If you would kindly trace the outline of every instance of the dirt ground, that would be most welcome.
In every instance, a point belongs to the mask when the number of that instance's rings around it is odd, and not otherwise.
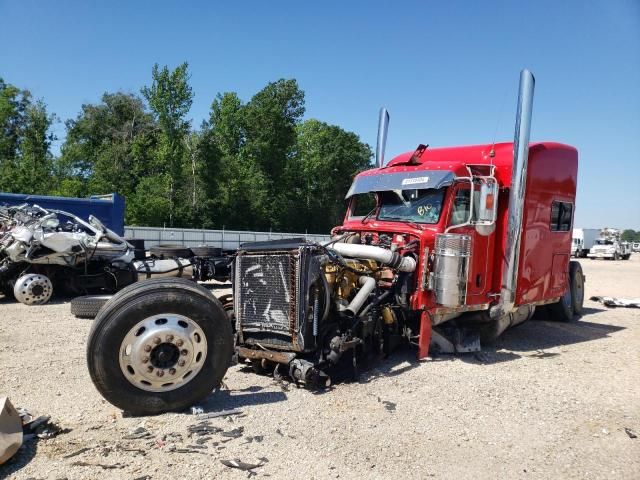
[[[50,415],[60,426],[72,430],[53,439],[27,442],[15,458],[0,468],[0,478],[25,479],[163,479],[246,478],[249,473],[224,466],[220,460],[232,459],[265,464],[254,470],[257,477],[288,478],[561,478],[640,478],[640,438],[631,439],[624,427],[640,433],[640,309],[609,309],[589,300],[582,320],[569,324],[533,320],[506,333],[496,345],[486,346],[482,354],[441,357],[416,363],[413,351],[398,352],[363,375],[358,383],[342,383],[326,393],[316,393],[255,374],[241,365],[231,368],[225,380],[227,388],[213,394],[201,405],[207,413],[232,408],[242,409],[242,416],[211,419],[211,425],[224,429],[199,446],[186,429],[201,420],[190,413],[131,418],[105,402],[93,387],[85,364],[85,343],[91,321],[77,319],[69,314],[69,304],[63,301],[39,307],[29,307],[0,299],[0,394],[8,394],[14,405],[26,408],[34,415]],[[640,297],[640,254],[627,261],[583,260],[587,295]],[[122,438],[141,425],[152,434],[149,438],[132,440]],[[90,450],[65,459],[85,447]]]

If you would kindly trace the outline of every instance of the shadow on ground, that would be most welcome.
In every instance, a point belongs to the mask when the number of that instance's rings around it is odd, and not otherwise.
[[[245,407],[269,404],[281,402],[287,399],[286,393],[282,391],[264,391],[264,388],[259,386],[253,386],[239,390],[218,390],[213,393],[204,401],[198,405],[203,408],[205,413],[211,413],[224,410],[239,409]]]
[[[624,327],[589,322],[588,318],[606,310],[598,308],[584,308],[582,317],[576,321],[568,323],[546,320],[532,320],[506,331],[495,343],[483,345],[481,352],[454,355],[442,354],[433,357],[432,361],[452,361],[458,359],[466,362],[482,364],[493,364],[520,359],[524,356],[539,359],[552,358],[562,354],[558,352],[548,352],[544,350],[585,342],[598,340],[624,329]],[[402,374],[419,366],[421,362],[417,360],[415,348],[405,348],[394,352],[387,358],[359,365],[357,372],[357,383],[367,383],[379,377],[391,377]],[[354,369],[347,361],[329,373],[333,384],[354,382]],[[241,371],[251,372],[251,368],[247,366]],[[319,394],[327,390],[319,390]]]
[[[624,327],[588,322],[589,317],[605,311],[604,309],[594,308],[584,308],[582,317],[576,321],[567,323],[540,319],[526,322],[514,328],[507,330],[495,343],[483,346],[482,352],[460,356],[463,360],[487,364],[498,363],[517,359],[523,356],[542,359],[551,358],[562,354],[558,352],[545,352],[545,350],[584,342],[599,340],[624,329]]]
[[[36,456],[38,439],[34,437],[34,439],[24,442],[16,454],[4,464],[0,466],[0,479],[8,478],[12,474],[16,473],[27,465]]]

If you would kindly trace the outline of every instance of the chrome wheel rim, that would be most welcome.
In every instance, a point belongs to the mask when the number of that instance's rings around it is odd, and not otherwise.
[[[119,362],[122,373],[129,382],[142,390],[154,392],[170,391],[182,387],[193,379],[203,367],[207,354],[207,341],[202,328],[190,318],[176,314],[161,314],[146,318],[131,328],[121,343],[119,354]]]
[[[19,278],[14,286],[14,296],[19,302],[28,305],[40,305],[45,303],[51,298],[53,291],[53,287],[50,279],[46,276],[38,274],[28,274]]]

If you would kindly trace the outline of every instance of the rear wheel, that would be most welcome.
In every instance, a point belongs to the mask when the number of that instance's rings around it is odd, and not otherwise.
[[[584,286],[585,278],[580,263],[572,260],[569,265],[569,277],[571,294],[573,310],[575,315],[581,316],[583,312],[584,296]]]
[[[548,311],[552,320],[567,322],[571,322],[574,317],[574,308],[570,281],[568,279],[568,284],[565,292],[558,302],[548,305]]]
[[[87,360],[92,381],[101,394],[112,404],[133,414],[153,414],[184,409],[206,397],[220,384],[231,362],[233,351],[233,337],[230,323],[220,302],[205,289],[188,280],[176,278],[163,278],[134,284],[117,293],[101,310],[95,320],[88,339]]]

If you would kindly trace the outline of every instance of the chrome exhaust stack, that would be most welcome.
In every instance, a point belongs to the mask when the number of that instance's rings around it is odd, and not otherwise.
[[[389,113],[384,107],[380,109],[378,130],[376,150],[376,167],[381,169],[384,165],[384,161],[387,137],[388,132],[389,118]]]
[[[502,283],[499,302],[489,310],[492,318],[498,318],[513,312],[515,308],[515,302],[524,210],[524,203],[528,162],[530,133],[531,125],[535,78],[529,70],[523,69],[520,74],[520,80],[515,129],[511,188],[509,194],[509,202],[506,246],[502,272]]]

